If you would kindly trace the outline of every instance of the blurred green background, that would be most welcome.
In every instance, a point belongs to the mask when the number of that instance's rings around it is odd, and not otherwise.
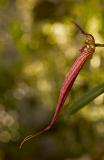
[[[77,99],[86,93],[91,88],[103,82],[104,82],[104,48],[97,48],[92,60],[87,62],[77,79],[66,101],[62,111],[54,127],[48,132],[25,144],[21,150],[19,150],[19,146],[22,139],[29,134],[44,128],[49,122],[55,110],[60,88],[66,74],[73,63],[74,59],[79,54],[79,50],[83,45],[85,39],[71,22],[72,19],[83,27],[83,29],[92,34],[98,43],[104,43],[104,0],[0,0],[0,160],[78,160],[104,160],[104,94],[101,95],[76,114],[71,117],[68,116],[67,111],[74,102]]]

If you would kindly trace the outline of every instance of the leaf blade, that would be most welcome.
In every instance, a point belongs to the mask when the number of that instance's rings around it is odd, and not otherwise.
[[[95,87],[90,90],[83,96],[74,102],[73,106],[72,104],[68,112],[68,115],[72,115],[79,111],[81,108],[85,107],[85,105],[87,105],[89,103],[98,96],[102,94],[103,92],[104,94],[104,83],[101,84]]]

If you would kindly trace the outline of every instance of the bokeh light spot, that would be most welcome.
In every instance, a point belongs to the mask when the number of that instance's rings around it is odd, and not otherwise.
[[[90,62],[92,68],[99,68],[101,63],[101,61],[100,57],[96,55],[96,56],[93,57]]]

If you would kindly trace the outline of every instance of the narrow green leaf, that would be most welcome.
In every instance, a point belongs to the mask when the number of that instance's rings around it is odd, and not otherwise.
[[[71,115],[75,113],[81,109],[82,108],[86,106],[84,105],[86,105],[98,96],[102,94],[103,92],[104,94],[104,83],[102,84],[101,84],[95,87],[90,90],[83,96],[76,101],[74,103],[70,108],[68,112],[68,115]]]

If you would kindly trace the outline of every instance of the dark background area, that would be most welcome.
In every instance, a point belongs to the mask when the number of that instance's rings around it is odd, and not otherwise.
[[[54,127],[48,132],[26,143],[20,151],[19,146],[21,141],[26,136],[45,127],[50,121],[56,107],[59,91],[66,74],[71,66],[74,60],[79,55],[79,50],[83,45],[85,39],[71,21],[73,20],[79,24],[83,29],[92,34],[98,43],[104,43],[104,0],[26,0],[0,0],[0,160],[78,160],[104,160],[104,94],[101,95],[76,114],[71,117],[68,116],[66,112],[66,108],[70,107],[73,102],[78,98],[85,94],[88,90],[104,81],[104,48],[97,48],[91,61],[87,62],[77,79],[66,101],[62,111]]]

